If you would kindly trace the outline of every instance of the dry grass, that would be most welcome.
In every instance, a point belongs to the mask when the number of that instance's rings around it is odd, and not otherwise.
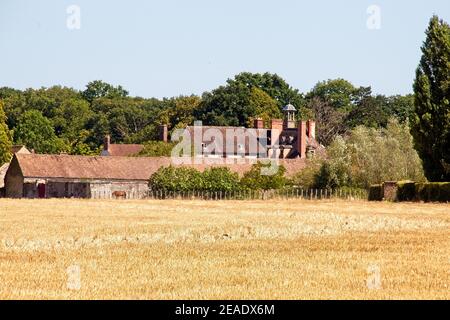
[[[345,299],[418,298],[449,299],[450,209],[449,204],[402,204],[332,201],[256,201],[250,202],[228,201],[219,202],[191,201],[105,201],[71,200],[0,200],[0,299],[20,298],[69,299],[88,298],[203,299],[326,299],[330,298]],[[67,267],[77,264],[81,271],[81,290],[68,289]],[[369,289],[366,282],[372,276],[370,265],[380,269],[381,288]]]

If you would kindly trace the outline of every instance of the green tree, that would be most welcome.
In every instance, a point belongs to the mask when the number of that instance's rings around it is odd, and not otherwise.
[[[276,173],[272,175],[265,175],[261,174],[263,167],[267,165],[260,162],[256,164],[252,165],[251,169],[245,173],[241,180],[241,184],[243,188],[254,190],[263,190],[282,189],[288,183],[288,179],[284,176],[286,171],[284,166],[280,165]]]
[[[87,101],[91,103],[96,99],[102,97],[113,98],[124,97],[128,96],[128,92],[121,86],[114,87],[113,85],[107,83],[100,80],[94,80],[96,81],[89,82],[85,89],[82,93],[83,98]]]
[[[252,127],[254,118],[258,117],[263,119],[267,126],[269,122],[272,118],[281,118],[282,114],[279,107],[274,99],[261,89],[257,87],[252,87],[250,92],[249,103],[250,108],[255,117],[248,119],[247,124],[248,127]]]
[[[3,109],[3,103],[1,99],[0,102],[0,166],[5,163],[10,161],[11,156],[11,152],[10,152],[12,145],[11,139],[8,127],[6,123],[7,118]]]
[[[149,185],[152,190],[160,190],[181,192],[197,190],[203,190],[202,177],[201,173],[197,170],[193,168],[168,166],[169,167],[162,167],[155,172],[150,178]]]
[[[368,96],[359,101],[348,114],[346,118],[346,124],[348,128],[354,128],[360,125],[368,127],[378,128],[382,127],[386,127],[388,120],[388,115],[385,111],[385,107],[387,103],[386,97],[381,95],[375,96]]]
[[[412,180],[420,182],[425,180],[421,161],[413,145],[413,141],[407,124],[400,124],[397,119],[392,119],[388,123],[386,128],[377,129],[360,126],[350,131],[346,138],[338,136],[327,149],[327,158],[317,176],[316,186],[333,188],[345,186],[365,188],[371,185],[387,181]]]
[[[415,109],[411,119],[411,132],[414,138],[416,148],[423,161],[424,169],[427,178],[432,181],[450,181],[450,175],[450,26],[436,16],[432,16],[426,34],[426,39],[422,47],[422,56],[417,70],[414,84],[415,102]]]
[[[213,192],[227,192],[239,190],[240,182],[238,174],[233,172],[229,168],[223,167],[214,167],[205,170],[202,174],[203,186],[203,190]]]
[[[307,96],[308,100],[316,96],[325,102],[330,104],[334,108],[339,111],[348,112],[352,110],[355,102],[362,99],[370,94],[370,88],[357,88],[352,85],[349,81],[342,79],[328,79],[330,80],[318,82]]]
[[[31,110],[25,112],[19,119],[19,123],[14,132],[14,140],[19,144],[23,144],[39,153],[58,153],[62,151],[67,151],[68,147],[64,144],[62,140],[56,136],[54,129],[50,120],[44,116],[43,116],[41,112],[36,110]]]
[[[199,107],[194,114],[197,119],[202,120],[209,125],[236,126],[247,126],[249,120],[263,113],[264,117],[273,118],[280,117],[281,108],[286,104],[290,102],[300,108],[304,103],[303,96],[296,90],[291,88],[283,79],[278,76],[267,73],[263,74],[241,73],[234,78],[227,80],[227,85],[219,87],[211,92],[204,93],[202,97],[202,101]],[[268,97],[261,94],[262,91],[275,101],[279,108],[274,108],[273,102]],[[265,102],[269,104],[264,107]]]
[[[161,141],[149,141],[144,144],[144,148],[143,149],[137,156],[155,157],[170,157],[171,155],[172,149],[174,148],[175,144],[175,143],[168,142],[168,143]]]

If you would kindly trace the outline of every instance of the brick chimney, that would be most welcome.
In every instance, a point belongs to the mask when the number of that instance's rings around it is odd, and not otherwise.
[[[164,124],[159,126],[159,135],[160,141],[167,142],[168,142],[168,129],[167,125]]]
[[[315,130],[316,124],[314,120],[309,120],[308,119],[307,126],[308,137],[311,138],[315,139],[316,135],[315,134]]]
[[[256,118],[255,120],[254,118],[254,128],[257,129],[263,129],[264,127],[264,120],[260,118]]]
[[[279,119],[272,119],[271,122],[271,146],[278,145],[279,145],[279,139],[281,134],[283,130],[283,120]]]
[[[107,151],[110,149],[110,135],[106,135],[104,138],[104,141],[103,148],[106,152]]]
[[[306,147],[307,143],[306,130],[307,125],[305,121],[299,121],[297,129],[297,141],[298,145],[297,147],[300,158],[306,158]]]

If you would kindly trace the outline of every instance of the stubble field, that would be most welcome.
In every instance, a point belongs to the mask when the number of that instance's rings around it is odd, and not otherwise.
[[[0,204],[0,299],[11,299],[217,299],[398,299],[409,298],[450,299],[450,206],[446,204],[392,203],[370,203],[362,201],[310,201],[306,200],[236,201],[190,201],[34,200],[15,200],[1,199]]]

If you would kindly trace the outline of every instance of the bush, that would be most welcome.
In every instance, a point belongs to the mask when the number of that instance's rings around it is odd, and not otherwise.
[[[156,172],[151,176],[149,183],[151,190],[160,190],[180,192],[198,190],[203,190],[203,185],[202,176],[200,172],[196,169],[184,167],[178,167],[171,166],[167,167],[162,167]]]
[[[371,201],[382,201],[383,197],[383,186],[380,184],[376,184],[378,185],[374,185],[370,186],[369,191],[368,200]]]
[[[400,201],[413,201],[415,198],[415,193],[416,195],[415,188],[415,183],[411,181],[399,181],[397,184],[398,187],[397,192],[397,200]]]
[[[419,200],[427,202],[450,202],[450,182],[437,182],[433,183],[415,183],[415,196],[416,200]]]
[[[396,201],[414,201],[437,202],[450,202],[450,182],[422,183],[416,183],[409,181],[400,181],[396,184],[398,185]],[[369,201],[380,201],[383,199],[384,187],[381,183],[377,185],[372,185],[369,189]]]
[[[292,179],[292,183],[295,187],[304,188],[304,189],[309,188],[319,188],[323,187],[320,182],[317,181],[322,164],[322,161],[317,159],[318,158],[314,158],[310,160],[308,158],[306,167],[296,173]]]
[[[229,168],[223,167],[216,167],[205,170],[202,174],[202,182],[203,190],[208,191],[216,192],[235,191],[240,188],[240,184],[239,177],[237,173],[233,173]]]
[[[290,182],[284,175],[286,171],[285,167],[280,165],[277,170],[275,174],[271,175],[266,175],[260,174],[266,165],[259,162],[256,164],[252,165],[252,167],[249,171],[245,173],[241,180],[241,186],[246,189],[255,190],[265,190],[282,189]]]

